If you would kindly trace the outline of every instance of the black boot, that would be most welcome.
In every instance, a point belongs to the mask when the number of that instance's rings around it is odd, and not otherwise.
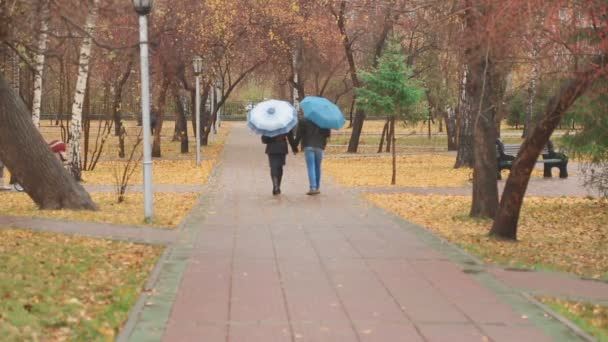
[[[273,189],[272,194],[275,195],[275,196],[280,194],[280,181],[278,176],[274,176],[272,177]]]

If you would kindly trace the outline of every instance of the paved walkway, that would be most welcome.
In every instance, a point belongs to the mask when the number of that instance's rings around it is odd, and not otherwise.
[[[176,232],[168,229],[144,227],[145,226],[126,226],[102,223],[84,222],[56,220],[22,217],[18,217],[0,216],[0,229],[9,229],[13,228],[57,233],[84,236],[149,244],[170,245],[176,241],[178,236]]]
[[[148,287],[153,288],[139,304],[118,340],[137,341],[404,341],[576,341],[580,338],[523,297],[519,290],[508,287],[469,256],[426,230],[396,218],[360,200],[356,192],[323,185],[323,194],[316,197],[305,196],[306,187],[303,158],[289,156],[282,197],[272,198],[267,164],[259,139],[251,135],[243,125],[235,125],[226,146],[219,172],[201,206],[190,215],[174,245],[164,257]]]

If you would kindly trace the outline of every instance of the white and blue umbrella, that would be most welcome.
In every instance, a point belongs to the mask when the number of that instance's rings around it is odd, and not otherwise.
[[[268,100],[258,104],[250,110],[247,116],[248,127],[258,134],[272,137],[287,133],[293,129],[297,124],[298,121],[296,109],[289,103],[285,101],[273,100]]]
[[[301,107],[304,113],[305,118],[313,122],[319,127],[327,129],[341,129],[345,123],[345,118],[338,106],[327,99],[322,97],[309,96],[304,98],[301,103]]]

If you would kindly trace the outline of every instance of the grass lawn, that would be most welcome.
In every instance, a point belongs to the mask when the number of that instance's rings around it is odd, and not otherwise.
[[[397,186],[412,187],[466,187],[472,177],[472,169],[464,168],[454,169],[455,157],[447,155],[428,154],[426,155],[410,155],[397,157]],[[379,157],[370,157],[326,158],[323,163],[324,172],[331,176],[340,184],[346,186],[362,186],[377,187],[390,186],[392,171],[392,159],[389,155]],[[534,170],[533,175],[542,177],[542,170]],[[504,171],[506,175],[509,171]]]
[[[429,229],[487,261],[507,266],[559,270],[597,279],[608,279],[608,201],[595,199],[573,198],[526,198],[520,218],[517,243],[500,241],[487,236],[492,221],[472,219],[468,217],[471,198],[462,196],[395,194],[366,194],[365,197],[373,203],[406,219]]]
[[[216,163],[215,159],[211,160],[203,160],[200,167],[197,167],[194,160],[153,160],[153,184],[170,185],[206,185]],[[123,171],[126,166],[126,162],[122,161],[104,161],[99,163],[93,171],[84,171],[82,177],[85,185],[115,185],[122,175]],[[143,184],[143,174],[141,171],[141,163],[137,163],[137,168],[129,180],[129,185]]]
[[[127,318],[129,311],[135,302],[148,275],[162,251],[161,247],[51,234],[1,229],[0,234],[0,295],[0,336],[2,341],[112,341]]]
[[[117,204],[115,193],[91,193],[94,202],[100,207],[99,211],[49,210],[39,210],[30,198],[24,193],[0,193],[0,216],[15,216],[40,218],[117,224],[124,225],[147,225],[166,228],[176,228],[184,217],[194,206],[200,194],[196,193],[164,193],[158,192],[153,194],[156,209],[153,223],[145,223],[143,219],[143,193],[127,193],[124,203]]]
[[[432,147],[436,149],[440,149],[447,150],[447,136],[443,135],[433,135],[430,139],[426,136],[422,135],[401,135],[396,138],[397,150],[405,148],[412,148],[416,147],[421,148],[427,148]],[[370,152],[377,152],[381,137],[380,133],[376,134],[372,134],[362,135],[359,141],[360,145],[371,145],[374,149]],[[343,145],[345,150],[350,138],[350,134],[346,134],[345,131],[332,135],[332,136],[329,142],[330,145]],[[519,144],[523,143],[523,139],[518,136],[506,136],[500,139],[506,144]],[[552,140],[555,145],[559,148],[561,141],[561,137],[554,137]],[[386,141],[383,148],[384,151],[386,148]]]
[[[540,299],[543,303],[570,320],[582,329],[596,338],[601,342],[608,342],[608,307],[600,305],[573,301],[546,297],[541,297]]]
[[[125,202],[118,204],[116,193],[91,193],[92,198],[99,206],[101,210],[97,212],[61,210],[55,211],[40,211],[26,193],[0,192],[0,215],[30,217],[118,224],[123,225],[148,225],[167,228],[176,228],[183,218],[194,206],[200,194],[192,193],[168,193],[155,192],[154,199],[156,209],[154,222],[150,223],[143,222],[143,193],[132,193],[127,191]],[[167,158],[189,158],[187,159],[154,160],[153,169],[153,183],[165,185],[206,185],[223,149],[225,140],[229,132],[229,124],[222,128],[219,134],[210,141],[210,145],[203,148],[203,161],[201,167],[196,167],[194,161],[194,152],[184,155],[179,154],[179,143],[166,141],[166,149],[163,155]],[[103,185],[116,186],[118,177],[122,175],[126,161],[101,159],[93,171],[83,171],[83,185]],[[137,165],[128,185],[142,184],[141,162],[135,161]],[[116,153],[115,147],[108,145],[104,151]],[[47,127],[46,135],[52,135]],[[10,179],[10,174],[6,173],[5,178]],[[191,151],[195,151],[193,145]]]

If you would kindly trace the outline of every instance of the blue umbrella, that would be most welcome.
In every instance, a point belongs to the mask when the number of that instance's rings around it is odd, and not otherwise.
[[[337,106],[332,102],[327,99],[322,97],[308,96],[301,101],[301,107],[304,113],[305,118],[313,122],[319,127],[329,129],[339,129],[343,127],[345,123],[345,118],[338,106]]]
[[[272,137],[287,133],[293,129],[297,124],[297,112],[291,104],[285,101],[273,100],[269,100],[260,103],[250,110],[247,116],[248,127],[258,134]]]

